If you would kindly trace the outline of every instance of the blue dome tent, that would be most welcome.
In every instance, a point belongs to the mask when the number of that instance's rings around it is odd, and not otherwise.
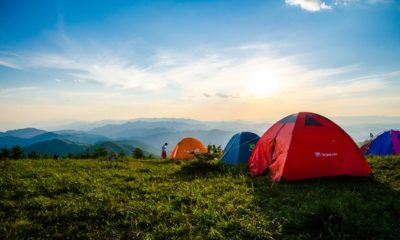
[[[377,137],[377,138],[372,141],[368,150],[365,155],[378,155],[382,156],[387,155],[399,155],[400,153],[400,131],[392,130],[383,133],[378,136]]]
[[[242,132],[234,135],[230,140],[224,149],[224,153],[221,159],[222,163],[233,164],[246,164],[250,156],[253,149],[260,138],[257,134],[250,132]]]

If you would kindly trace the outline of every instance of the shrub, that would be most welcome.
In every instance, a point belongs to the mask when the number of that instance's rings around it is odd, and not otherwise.
[[[208,145],[207,148],[207,153],[195,153],[195,157],[200,161],[207,161],[219,159],[222,155],[222,153],[221,146],[216,147],[215,145]]]
[[[103,147],[98,147],[95,149],[94,156],[95,158],[99,158],[103,159],[107,157],[108,153],[108,151]]]
[[[144,158],[144,154],[143,150],[139,148],[136,148],[134,149],[132,154],[133,158],[137,159],[141,159]]]
[[[118,158],[121,159],[125,158],[126,156],[125,152],[124,151],[120,151],[118,154]]]
[[[10,158],[11,152],[10,154],[10,150],[6,147],[4,147],[0,149],[0,159],[4,159],[3,160]]]
[[[30,159],[39,159],[39,154],[38,154],[34,151],[32,151],[28,153],[27,157]]]

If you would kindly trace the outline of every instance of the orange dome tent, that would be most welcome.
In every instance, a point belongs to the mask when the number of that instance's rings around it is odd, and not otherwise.
[[[178,143],[176,145],[172,151],[170,157],[172,160],[193,159],[194,157],[194,153],[205,153],[208,151],[207,150],[203,143],[198,140],[194,138],[184,138]]]

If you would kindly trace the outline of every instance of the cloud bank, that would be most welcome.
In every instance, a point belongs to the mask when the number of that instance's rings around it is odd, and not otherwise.
[[[367,4],[371,5],[378,4],[385,4],[390,2],[390,0],[333,0],[329,2],[330,3],[324,1],[318,0],[285,0],[285,3],[290,6],[294,6],[299,7],[304,10],[306,11],[313,12],[317,12],[327,10],[331,10],[335,7],[340,7],[338,6],[346,7],[354,5],[363,5]]]
[[[324,10],[331,10],[332,8],[331,6],[324,2],[320,0],[285,0],[285,2],[287,5],[294,6],[298,6],[302,8],[304,10],[312,12],[316,12]]]
[[[170,50],[159,50],[151,57],[152,61],[145,65],[139,65],[137,60],[105,50],[107,58],[102,54],[95,56],[83,53],[76,55],[72,49],[69,53],[41,52],[9,53],[7,58],[3,58],[0,53],[0,62],[4,66],[17,69],[28,69],[32,71],[58,70],[60,75],[56,79],[63,79],[63,75],[75,82],[82,83],[90,82],[99,84],[109,88],[156,94],[170,92],[179,92],[181,97],[209,98],[214,97],[222,99],[268,97],[281,94],[295,94],[300,89],[315,89],[316,87],[333,88],[326,93],[339,91],[348,92],[348,83],[331,81],[336,78],[346,79],[343,75],[356,72],[358,67],[356,65],[328,68],[313,67],[304,63],[312,61],[312,55],[295,55],[283,56],[261,44],[248,44],[224,49],[201,48],[190,52],[177,52]],[[375,89],[383,84],[380,79],[371,79],[372,83],[356,89],[365,92]],[[349,82],[358,82],[360,79],[348,79]],[[54,78],[50,81],[54,82]]]
[[[322,113],[327,111],[343,115],[352,114],[356,111],[369,112],[373,109],[378,113],[390,112],[398,105],[397,86],[393,81],[400,77],[400,72],[369,74],[364,72],[359,65],[351,65],[331,67],[320,67],[314,64],[315,58],[312,54],[288,55],[282,54],[270,43],[250,43],[241,45],[222,48],[202,47],[183,52],[170,49],[157,49],[148,56],[144,64],[138,57],[130,56],[121,51],[94,44],[85,51],[69,48],[62,51],[0,52],[0,61],[3,66],[23,72],[57,72],[47,79],[43,79],[33,88],[28,84],[6,88],[0,92],[0,107],[10,119],[16,118],[12,109],[21,109],[19,119],[37,114],[38,118],[46,115],[41,109],[52,109],[60,119],[73,116],[88,119],[100,119],[110,115],[125,118],[133,117],[128,113],[135,113],[135,117],[158,116],[181,116],[201,119],[212,115],[216,119],[232,119],[238,111],[248,119],[254,117],[258,119],[275,114],[280,115],[302,110],[310,110]],[[371,99],[378,99],[381,101],[370,104]],[[74,87],[66,88],[67,83],[75,84]],[[377,107],[387,105],[386,110]],[[47,85],[56,85],[51,88]],[[213,110],[210,115],[210,106]],[[41,89],[52,89],[47,91]]]
[[[46,53],[37,52],[33,53],[15,54],[16,57],[3,65],[19,69],[28,69],[32,71],[58,70],[62,74],[78,83],[93,82],[111,88],[120,90],[129,89],[139,92],[157,93],[174,92],[179,91],[183,97],[217,97],[221,99],[264,97],[269,97],[283,89],[287,92],[299,87],[312,86],[319,82],[327,81],[332,77],[354,71],[355,66],[349,66],[334,68],[317,68],[308,66],[302,63],[306,60],[307,56],[282,56],[268,49],[255,45],[251,48],[240,46],[224,49],[200,49],[194,52],[185,53],[161,50],[163,57],[159,58],[160,53],[156,53],[152,62],[142,67],[133,59],[129,59],[122,56],[110,54],[106,58],[80,54],[77,58],[74,54]],[[254,92],[262,94],[254,96]],[[275,89],[271,93],[272,85]],[[58,75],[57,79],[64,78]],[[0,61],[3,61],[0,54]]]

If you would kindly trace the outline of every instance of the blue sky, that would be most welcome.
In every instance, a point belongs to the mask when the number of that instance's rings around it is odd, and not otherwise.
[[[361,116],[365,115],[400,116],[400,9],[400,2],[392,0],[329,0],[176,1],[13,1],[1,0],[0,5],[0,114],[0,125],[46,121],[125,119],[141,117],[182,117],[206,120],[245,120],[268,121],[299,111],[312,111],[329,116]]]

